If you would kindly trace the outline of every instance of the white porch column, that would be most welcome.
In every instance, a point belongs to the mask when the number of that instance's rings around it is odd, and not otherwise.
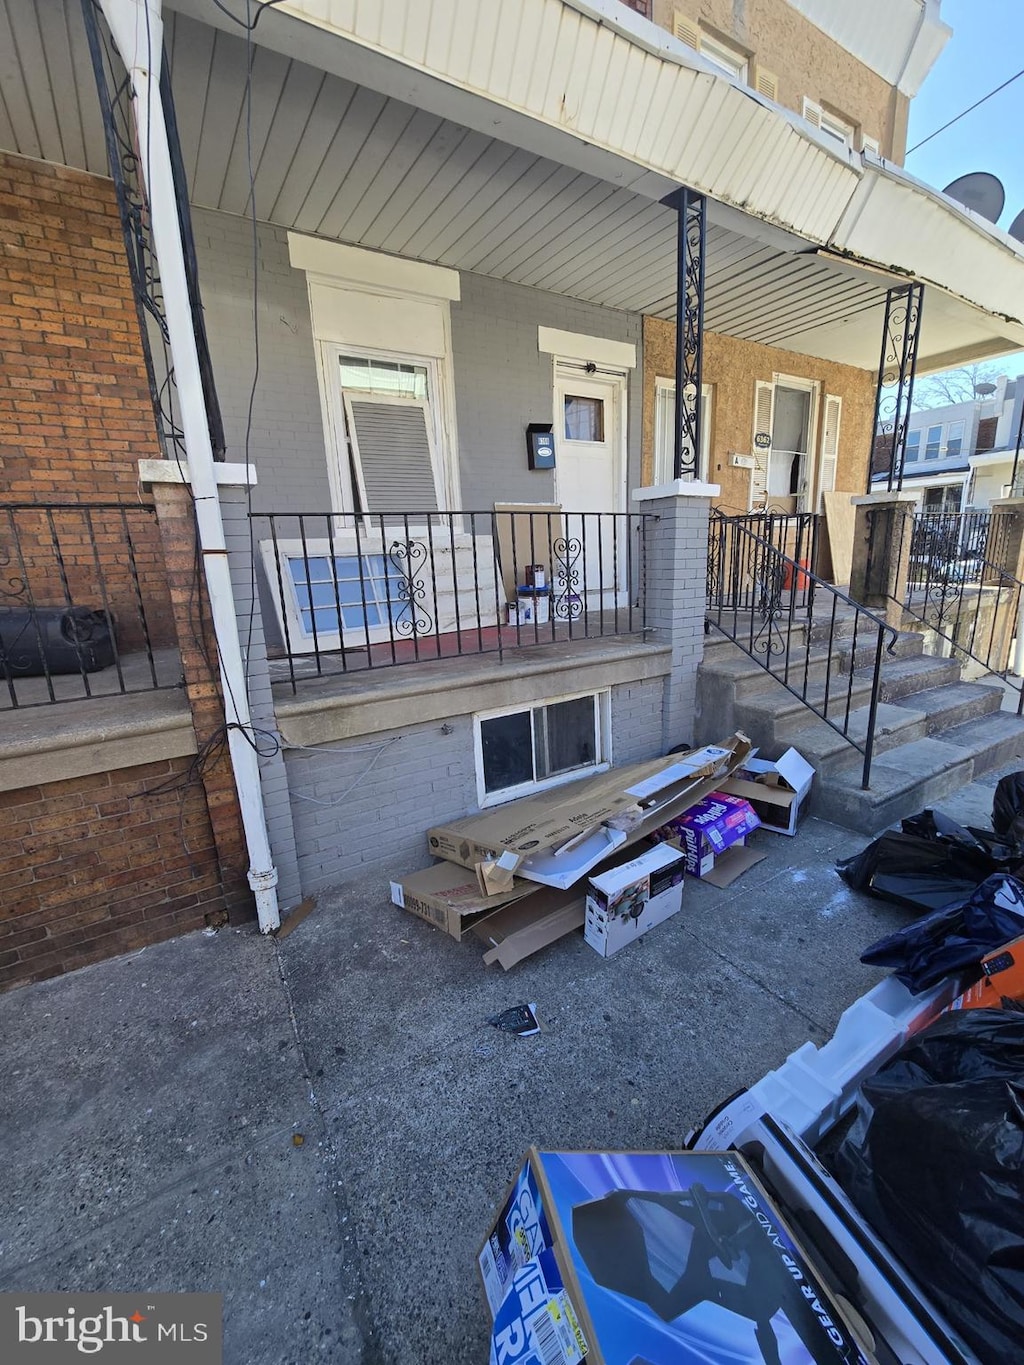
[[[709,516],[712,499],[720,493],[719,486],[695,481],[677,480],[670,484],[634,490],[632,496],[642,511],[658,518],[646,530],[646,619],[653,640],[666,643],[671,647],[671,670],[663,707],[663,750],[694,742],[696,723],[696,673],[703,656]]]
[[[206,413],[190,303],[171,164],[159,89],[163,33],[160,0],[99,0],[130,78],[141,171],[145,186],[160,277],[199,536],[215,633],[229,747],[249,859],[248,879],[255,898],[261,931],[270,932],[281,923],[276,891],[278,874],[272,860],[237,625],[215,466]]]

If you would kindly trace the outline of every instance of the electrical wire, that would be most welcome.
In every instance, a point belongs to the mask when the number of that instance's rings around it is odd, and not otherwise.
[[[253,32],[264,12],[283,2],[283,0],[265,0],[256,15],[255,19],[251,19],[251,0],[246,0],[246,19],[241,19],[226,5],[220,0],[211,0],[215,7],[249,34]]]
[[[1022,69],[963,111],[909,149],[904,155],[908,156],[949,128],[1020,78],[1024,75],[1024,69]]]
[[[249,190],[248,199],[252,237],[252,321],[254,358],[253,373],[248,402],[244,444],[244,459],[246,475],[246,499],[249,545],[250,597],[244,665],[245,688],[248,697],[250,684],[250,665],[257,599],[256,554],[252,499],[252,483],[248,476],[254,409],[260,371],[259,281],[259,242],[255,195],[255,174],[252,151],[253,68],[255,57],[252,35],[259,18],[258,13],[256,19],[246,26],[246,64],[245,119],[247,171]],[[252,0],[246,0],[246,17],[251,18]]]

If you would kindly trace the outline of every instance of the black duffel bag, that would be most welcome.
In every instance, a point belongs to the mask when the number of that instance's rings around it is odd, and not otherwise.
[[[109,612],[82,607],[33,607],[29,608],[11,608],[0,612],[0,677],[13,678],[98,671],[113,664],[115,657],[113,628]]]

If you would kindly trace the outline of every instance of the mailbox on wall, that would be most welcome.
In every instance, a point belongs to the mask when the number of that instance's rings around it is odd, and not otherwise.
[[[528,468],[532,470],[551,469],[555,467],[555,457],[553,427],[551,423],[530,423],[527,427]]]

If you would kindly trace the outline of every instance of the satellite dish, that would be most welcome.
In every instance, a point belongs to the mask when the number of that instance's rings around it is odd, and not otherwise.
[[[1018,214],[1010,226],[1008,230],[1009,235],[1020,242],[1024,242],[1024,208]]]
[[[988,382],[984,382],[974,385],[975,396],[986,397],[994,393],[997,387],[995,384]]]
[[[1002,212],[1005,201],[1005,192],[1002,184],[998,178],[988,172],[976,172],[959,177],[945,187],[943,193],[991,222],[995,223]]]

